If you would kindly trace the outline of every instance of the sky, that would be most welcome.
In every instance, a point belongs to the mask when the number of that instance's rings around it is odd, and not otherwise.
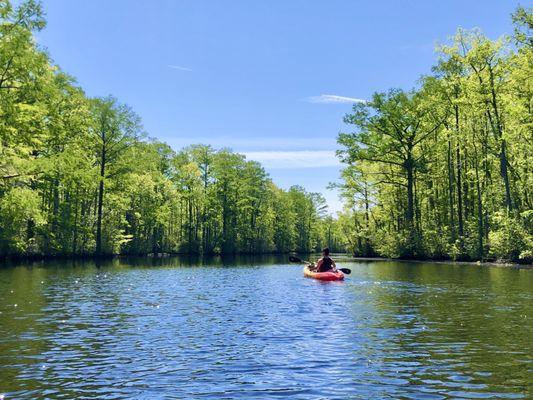
[[[437,43],[445,43],[458,28],[479,28],[492,39],[512,32],[510,15],[519,3],[511,0],[381,0],[316,0],[45,0],[43,3],[48,23],[44,31],[37,33],[37,42],[46,48],[55,62],[66,72],[74,76],[89,96],[105,96],[111,94],[132,107],[141,117],[148,135],[168,143],[176,150],[193,143],[211,144],[216,148],[228,147],[262,163],[275,183],[282,188],[299,185],[325,196],[333,214],[343,208],[335,190],[326,190],[328,183],[338,181],[341,166],[335,156],[336,138],[339,132],[350,132],[350,127],[343,124],[343,116],[351,111],[353,103],[370,99],[374,92],[396,88],[411,89],[422,74],[428,74],[437,57],[434,50]]]

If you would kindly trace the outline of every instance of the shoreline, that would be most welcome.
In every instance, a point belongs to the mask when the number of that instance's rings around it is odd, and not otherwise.
[[[428,263],[452,265],[463,265],[478,266],[482,267],[486,266],[491,267],[513,268],[520,269],[533,269],[533,264],[512,262],[506,261],[459,261],[447,260],[423,259],[404,259],[398,258],[376,257],[348,257],[350,260],[371,262],[384,261],[416,263]]]
[[[34,255],[0,256],[0,267],[12,264],[18,264],[26,262],[73,261],[102,261],[118,259],[146,259],[151,260],[171,258],[194,259],[226,259],[264,257],[283,257],[292,254],[307,256],[319,256],[319,253],[273,253],[262,253],[252,254],[248,253],[228,254],[208,254],[204,255],[198,254],[176,253],[159,253],[137,254],[133,255],[127,254],[89,255]],[[408,259],[381,257],[359,257],[353,256],[343,253],[332,253],[332,256],[340,260],[360,262],[385,262],[430,263],[448,265],[462,265],[486,267],[515,268],[513,269],[533,269],[533,264],[504,261],[461,261],[429,259]]]

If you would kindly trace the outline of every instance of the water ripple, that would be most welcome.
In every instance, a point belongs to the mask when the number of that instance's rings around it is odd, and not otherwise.
[[[171,258],[166,265],[151,268],[123,261],[97,266],[92,264],[59,266],[15,267],[0,270],[0,392],[7,399],[41,398],[62,399],[77,397],[105,399],[124,398],[182,398],[227,399],[243,398],[346,399],[388,398],[423,399],[468,398],[527,398],[531,396],[532,318],[533,290],[533,271],[382,262],[344,264],[354,271],[345,282],[325,284],[301,277],[301,269],[283,264],[257,264],[191,267],[175,266]]]

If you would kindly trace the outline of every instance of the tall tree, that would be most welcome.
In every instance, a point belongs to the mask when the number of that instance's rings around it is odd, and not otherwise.
[[[97,98],[92,101],[92,111],[94,122],[91,132],[94,142],[94,148],[97,155],[97,161],[99,168],[99,175],[97,203],[96,240],[95,253],[99,255],[103,254],[102,239],[102,227],[106,180],[111,177],[115,177],[124,173],[126,168],[114,168],[121,157],[131,145],[132,146],[142,133],[142,128],[140,119],[128,106],[120,104],[115,98],[111,97],[105,98]]]
[[[376,93],[371,102],[354,104],[353,112],[345,117],[345,123],[356,126],[357,130],[352,133],[340,133],[338,142],[346,148],[339,153],[344,161],[355,164],[361,161],[383,165],[380,172],[382,176],[380,182],[406,187],[406,208],[405,219],[410,243],[414,243],[416,239],[415,224],[415,172],[420,171],[422,165],[425,161],[425,154],[418,151],[422,143],[439,128],[442,123],[442,119],[435,121],[428,117],[430,109],[424,107],[420,94],[413,92],[405,92],[401,90],[392,90],[387,93]],[[413,256],[414,249],[410,248],[405,256]]]

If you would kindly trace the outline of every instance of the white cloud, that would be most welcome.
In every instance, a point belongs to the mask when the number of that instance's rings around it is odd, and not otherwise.
[[[367,100],[355,98],[335,95],[323,94],[319,96],[313,96],[305,98],[304,100],[311,103],[332,104],[339,103],[344,104],[363,103]]]
[[[254,152],[283,151],[290,149],[293,151],[300,151],[317,149],[331,149],[337,147],[336,139],[334,135],[310,136],[294,136],[289,133],[284,136],[272,136],[252,137],[254,136],[220,135],[216,134],[210,135],[189,135],[184,133],[162,139],[177,150],[183,147],[193,144],[202,143],[209,144],[216,148],[228,147],[239,153]],[[156,138],[164,136],[155,134]]]
[[[314,168],[321,167],[338,167],[340,163],[333,150],[305,150],[301,151],[259,151],[243,152],[247,159],[260,162],[265,168],[270,169]]]
[[[190,72],[193,70],[191,69],[186,67],[175,65],[168,65],[169,68],[182,71]]]

